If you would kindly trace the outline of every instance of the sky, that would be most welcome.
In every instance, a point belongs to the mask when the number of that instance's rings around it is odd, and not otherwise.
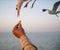
[[[0,0],[0,32],[3,31],[3,32],[6,31],[12,31],[12,30],[14,26],[15,24],[16,26],[16,23],[20,20],[22,20],[22,25],[26,32],[60,32],[60,13],[57,15],[59,15],[58,19],[55,15],[51,15],[47,13],[49,12],[42,12],[42,9],[46,8],[52,10],[53,4],[58,1],[60,0],[37,0],[35,3],[33,8],[31,10],[31,6],[34,0],[30,2],[27,8],[23,8],[26,3],[27,2],[23,3],[22,7],[20,11],[21,13],[19,17],[17,17],[16,11],[15,7],[16,9],[16,0]],[[60,6],[59,6],[57,10],[60,10]]]

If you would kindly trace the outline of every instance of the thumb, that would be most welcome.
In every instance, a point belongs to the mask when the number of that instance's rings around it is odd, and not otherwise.
[[[21,21],[21,19],[18,23],[18,29],[21,29],[22,28]]]

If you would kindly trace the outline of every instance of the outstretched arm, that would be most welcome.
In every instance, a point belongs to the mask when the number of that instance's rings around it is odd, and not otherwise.
[[[19,38],[21,45],[23,49],[24,50],[37,50],[37,47],[31,43],[27,36],[26,35],[24,29],[22,27],[21,22],[18,22],[18,24],[14,26],[13,30],[13,34],[18,38]]]

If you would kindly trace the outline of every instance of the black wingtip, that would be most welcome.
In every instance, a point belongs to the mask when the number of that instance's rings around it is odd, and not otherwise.
[[[47,10],[45,9],[41,10],[44,12]]]
[[[58,17],[59,17],[57,14],[55,15]]]

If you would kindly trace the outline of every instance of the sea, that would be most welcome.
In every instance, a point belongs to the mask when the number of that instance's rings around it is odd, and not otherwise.
[[[37,33],[29,32],[30,33],[26,33],[26,34],[31,42],[32,43],[39,49],[37,50],[60,50],[60,32],[41,32]],[[12,33],[13,32],[0,32],[0,50],[22,50],[22,48],[18,38],[15,37]]]

